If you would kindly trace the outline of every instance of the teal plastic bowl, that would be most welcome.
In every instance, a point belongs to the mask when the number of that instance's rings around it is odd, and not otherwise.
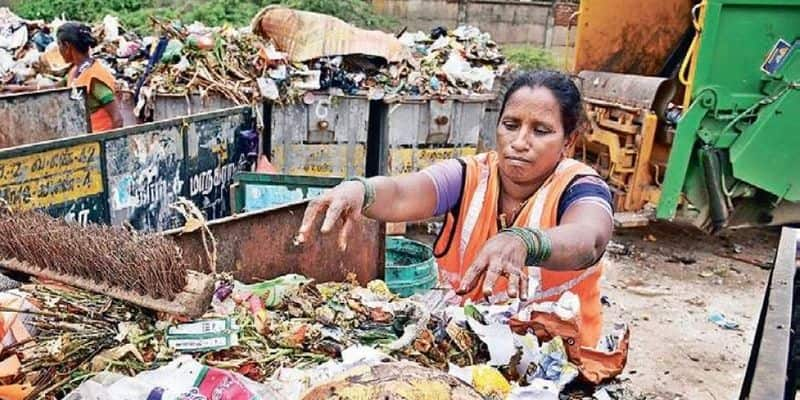
[[[388,237],[386,245],[386,255],[385,280],[390,290],[399,296],[406,297],[427,291],[436,286],[438,278],[438,269],[431,247],[419,242],[400,237]]]
[[[401,297],[409,297],[418,294],[426,293],[436,286],[438,278],[435,275],[425,280],[414,282],[387,285],[391,292]]]

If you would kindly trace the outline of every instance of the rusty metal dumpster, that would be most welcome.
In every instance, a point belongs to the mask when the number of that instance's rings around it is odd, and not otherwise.
[[[234,102],[218,94],[212,93],[205,96],[197,94],[188,95],[172,94],[156,94],[154,103],[153,118],[154,122],[179,117],[219,110],[237,106]]]
[[[0,143],[0,148],[6,148],[62,138],[84,134],[90,131],[89,116],[85,93],[82,89],[68,89],[67,88],[27,93],[0,96]]]
[[[365,284],[374,279],[382,279],[384,275],[385,242],[384,237],[384,224],[365,218],[355,223],[349,237],[349,246],[343,250],[339,248],[337,234],[317,234],[310,237],[308,242],[302,245],[295,245],[294,239],[302,220],[307,202],[296,202],[254,212],[241,214],[210,222],[208,226],[216,239],[217,247],[217,270],[231,272],[237,280],[245,282],[258,282],[289,273],[299,273],[321,281],[345,281],[350,273],[354,273],[360,283]],[[187,260],[193,268],[202,271],[211,270],[204,244],[204,236],[202,232],[183,233],[180,229],[167,232],[176,240]]]

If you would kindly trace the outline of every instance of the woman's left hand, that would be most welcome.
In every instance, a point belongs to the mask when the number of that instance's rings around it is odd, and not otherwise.
[[[509,279],[507,293],[509,297],[514,298],[519,297],[524,300],[528,297],[528,278],[525,263],[527,256],[527,247],[522,239],[513,234],[507,233],[500,233],[486,242],[465,274],[456,293],[462,295],[469,294],[481,281],[480,277],[484,276],[482,290],[484,296],[492,296],[495,284],[500,276],[505,276]]]

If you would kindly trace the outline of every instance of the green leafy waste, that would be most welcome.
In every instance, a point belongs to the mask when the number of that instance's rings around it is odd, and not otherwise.
[[[125,27],[144,34],[151,29],[150,16],[171,20],[179,19],[188,23],[198,21],[210,26],[230,25],[235,26],[246,26],[260,9],[268,5],[283,4],[297,9],[322,13],[334,16],[360,27],[389,30],[395,27],[396,22],[389,17],[375,13],[370,4],[363,0],[233,0],[214,0],[181,2],[166,0],[12,0],[11,10],[24,18],[51,20],[58,17],[92,23],[100,21],[106,15],[116,15]]]

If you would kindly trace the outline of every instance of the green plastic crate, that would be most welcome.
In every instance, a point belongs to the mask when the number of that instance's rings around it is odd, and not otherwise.
[[[385,281],[392,292],[404,297],[427,291],[436,286],[438,278],[438,268],[431,247],[419,242],[400,237],[387,237],[386,253]]]

